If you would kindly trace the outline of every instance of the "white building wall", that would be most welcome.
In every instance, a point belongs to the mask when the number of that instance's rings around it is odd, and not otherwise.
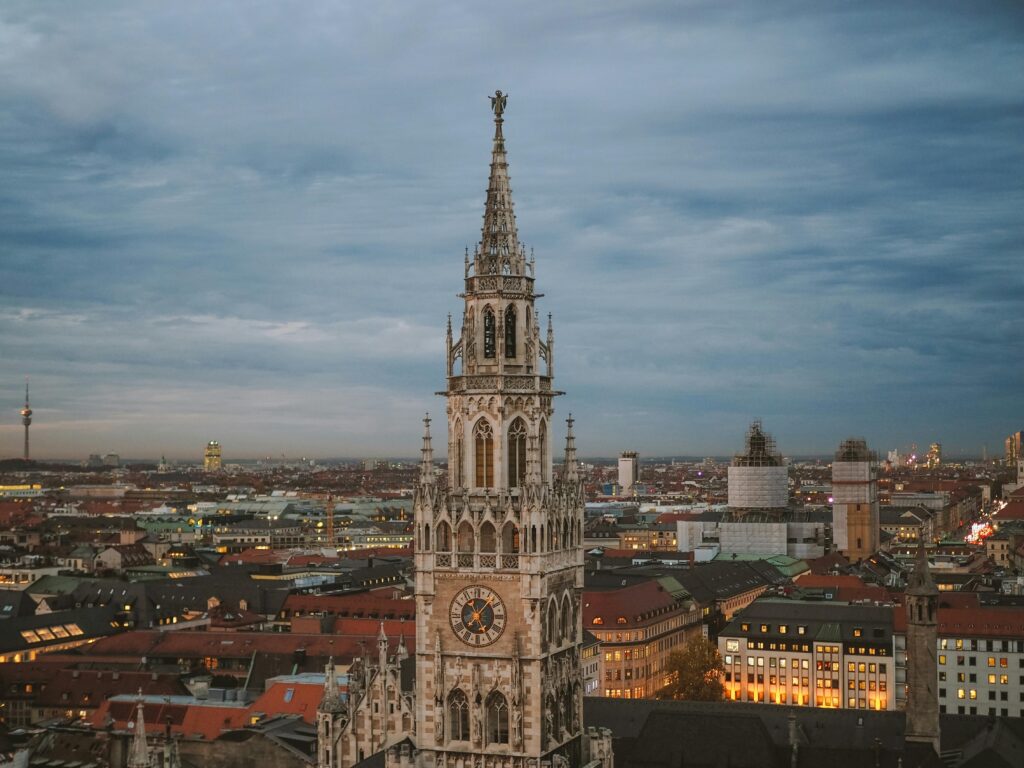
[[[618,461],[618,484],[622,487],[624,492],[632,489],[638,479],[639,474],[638,467],[638,457],[620,457]]]
[[[788,466],[740,467],[731,465],[728,469],[728,503],[730,507],[759,509],[784,508],[788,506]]]
[[[694,551],[703,541],[704,522],[700,521],[684,520],[680,520],[676,522],[677,532],[677,547],[679,551],[684,552]]]
[[[764,522],[722,522],[719,527],[721,552],[725,554],[748,554],[773,555],[787,553],[787,524],[783,522],[774,523]]]
[[[863,504],[872,502],[872,475],[870,462],[837,462],[832,465],[832,496],[836,504]]]

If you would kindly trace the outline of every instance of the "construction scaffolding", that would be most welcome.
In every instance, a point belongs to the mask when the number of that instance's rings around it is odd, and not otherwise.
[[[762,422],[758,419],[752,422],[746,436],[744,453],[733,455],[732,467],[779,467],[784,465],[783,458],[776,448],[774,438],[763,430]]]
[[[834,455],[834,460],[838,462],[867,462],[873,465],[877,464],[877,454],[869,449],[865,438],[851,437],[843,441]]]

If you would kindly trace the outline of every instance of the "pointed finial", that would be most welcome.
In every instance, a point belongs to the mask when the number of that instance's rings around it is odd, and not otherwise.
[[[571,483],[575,484],[578,480],[578,473],[576,452],[573,428],[574,424],[574,420],[570,412],[566,421],[567,427],[563,473],[563,481],[567,484]]]
[[[421,450],[421,459],[420,480],[421,484],[428,484],[433,483],[434,477],[431,436],[430,431],[430,426],[431,420],[427,412],[423,420],[424,426],[423,444]]]

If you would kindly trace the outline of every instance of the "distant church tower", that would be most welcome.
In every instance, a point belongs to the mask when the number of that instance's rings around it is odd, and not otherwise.
[[[543,337],[535,307],[534,262],[518,241],[502,126],[507,97],[498,91],[492,99],[495,130],[481,242],[464,263],[464,316],[457,340],[449,322],[446,347],[448,488],[435,485],[428,420],[419,482],[415,497],[416,691],[416,764],[432,768],[487,765],[539,768],[583,765],[582,734],[581,625],[583,496],[577,473],[570,418],[563,476],[552,477],[551,435],[554,347],[550,317]]]
[[[30,406],[29,395],[29,383],[26,376],[25,393],[25,401],[24,406],[21,410],[22,422],[24,426],[24,446],[23,457],[25,461],[30,461],[30,451],[29,428],[32,422],[32,416],[33,412]]]
[[[877,456],[869,450],[865,439],[851,438],[842,442],[834,457],[832,468],[833,534],[835,547],[852,561],[863,560],[873,555],[879,548],[880,531],[877,470]]]
[[[931,575],[923,540],[919,542],[914,569],[910,577],[905,595],[907,618],[907,675],[908,699],[906,709],[905,740],[909,742],[930,743],[939,754],[939,717],[937,689],[937,625],[938,591]]]

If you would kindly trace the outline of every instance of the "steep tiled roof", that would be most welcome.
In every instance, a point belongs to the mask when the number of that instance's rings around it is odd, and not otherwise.
[[[655,581],[649,581],[612,591],[585,591],[583,611],[584,627],[602,626],[609,629],[618,626],[632,627],[645,625],[657,616],[683,606],[679,603]]]

